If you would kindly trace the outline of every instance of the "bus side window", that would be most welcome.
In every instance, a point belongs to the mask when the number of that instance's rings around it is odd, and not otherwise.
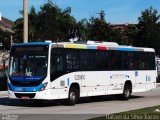
[[[61,56],[56,56],[54,57],[53,58],[54,65],[53,66],[53,71],[58,71],[56,72],[61,71],[63,71],[63,57]]]
[[[83,50],[81,51],[80,51],[79,55],[80,53],[80,69],[83,70],[88,70],[89,65],[88,64],[88,60],[89,56],[88,58],[88,52]]]
[[[107,52],[108,51],[97,51],[95,55],[96,63],[96,69],[99,70],[109,70],[109,56]]]
[[[133,54],[135,53],[131,52],[123,52],[123,70],[133,70],[134,68],[134,59]]]
[[[151,53],[147,52],[145,53],[144,54],[144,58],[145,66],[144,64],[145,70],[155,70],[156,69],[155,64],[155,57],[154,53]]]
[[[110,69],[113,70],[122,70],[123,69],[122,66],[123,68],[122,63],[122,58],[123,52],[117,51],[111,51],[110,54]]]
[[[64,62],[63,55],[61,51],[57,49],[52,49],[51,54],[51,64],[50,62],[51,66],[50,72],[51,76],[51,81],[52,81],[57,78],[64,74]]]
[[[94,68],[95,64],[94,55],[95,51],[93,50],[81,50],[79,51],[80,65],[80,70],[87,71],[93,71],[95,67]]]
[[[78,50],[72,50],[68,49],[68,51],[66,48],[65,52],[66,51],[65,57],[66,61],[66,68],[67,72],[72,72],[70,71],[74,72],[73,71],[79,70],[80,65],[79,64],[79,55]]]

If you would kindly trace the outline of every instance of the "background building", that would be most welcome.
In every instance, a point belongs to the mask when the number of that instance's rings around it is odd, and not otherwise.
[[[3,32],[8,32],[12,34],[13,33],[14,33],[13,29],[12,28],[14,24],[14,22],[2,16],[0,12],[0,31]],[[1,35],[3,34],[0,34],[0,50],[2,50],[3,44],[2,40],[3,42],[2,37]]]
[[[0,14],[0,33],[1,31],[0,36],[0,70],[4,68],[5,64],[4,66],[4,57],[5,59],[8,55],[8,51],[4,51],[3,47],[4,49],[3,44],[5,39],[4,34],[6,33],[10,33],[10,36],[7,37],[12,38],[11,35],[12,37],[12,33],[14,33],[13,29],[12,28],[14,24],[14,22],[2,16],[1,17],[1,12]],[[1,70],[0,72],[0,77],[1,75]],[[9,44],[11,43],[6,43]]]

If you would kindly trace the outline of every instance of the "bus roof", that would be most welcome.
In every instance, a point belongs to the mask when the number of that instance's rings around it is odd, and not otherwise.
[[[48,42],[29,42],[27,43],[22,43],[12,45],[14,46],[21,46],[34,45],[48,45],[52,43]]]
[[[98,43],[96,42],[95,44],[91,42],[87,43],[76,43],[66,42],[62,42],[54,43],[50,42],[46,41],[48,42],[31,42],[25,43],[15,44],[12,46],[25,46],[30,45],[28,46],[33,45],[52,45],[52,47],[64,48],[79,49],[89,49],[104,50],[112,50],[127,51],[139,51],[150,52],[154,52],[156,51],[152,48],[136,47],[130,46],[118,45],[117,43],[111,42],[102,42]]]
[[[116,46],[112,45],[106,45],[100,44],[96,45],[92,44],[82,44],[68,43],[64,42],[66,43],[53,43],[52,45],[53,47],[64,48],[79,49],[89,49],[104,50],[111,50],[126,51],[139,51],[150,52],[154,52],[156,51],[152,48],[136,47],[129,46],[119,45],[114,45]]]

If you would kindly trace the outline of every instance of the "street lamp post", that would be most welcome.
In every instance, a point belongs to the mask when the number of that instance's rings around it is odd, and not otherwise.
[[[24,31],[23,36],[23,42],[26,43],[28,42],[28,0],[23,0],[23,4],[24,16],[24,23],[23,27]]]

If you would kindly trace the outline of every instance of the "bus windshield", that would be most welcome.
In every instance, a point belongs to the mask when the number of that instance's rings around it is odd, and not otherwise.
[[[37,52],[34,45],[33,49],[34,48],[32,52],[32,48],[31,46],[28,50],[28,47],[24,48],[20,49],[13,48],[11,52],[10,60],[9,75],[11,77],[16,76],[14,77],[19,76],[45,76],[47,75],[48,59],[48,50],[46,51],[47,50],[38,51],[37,49]]]

